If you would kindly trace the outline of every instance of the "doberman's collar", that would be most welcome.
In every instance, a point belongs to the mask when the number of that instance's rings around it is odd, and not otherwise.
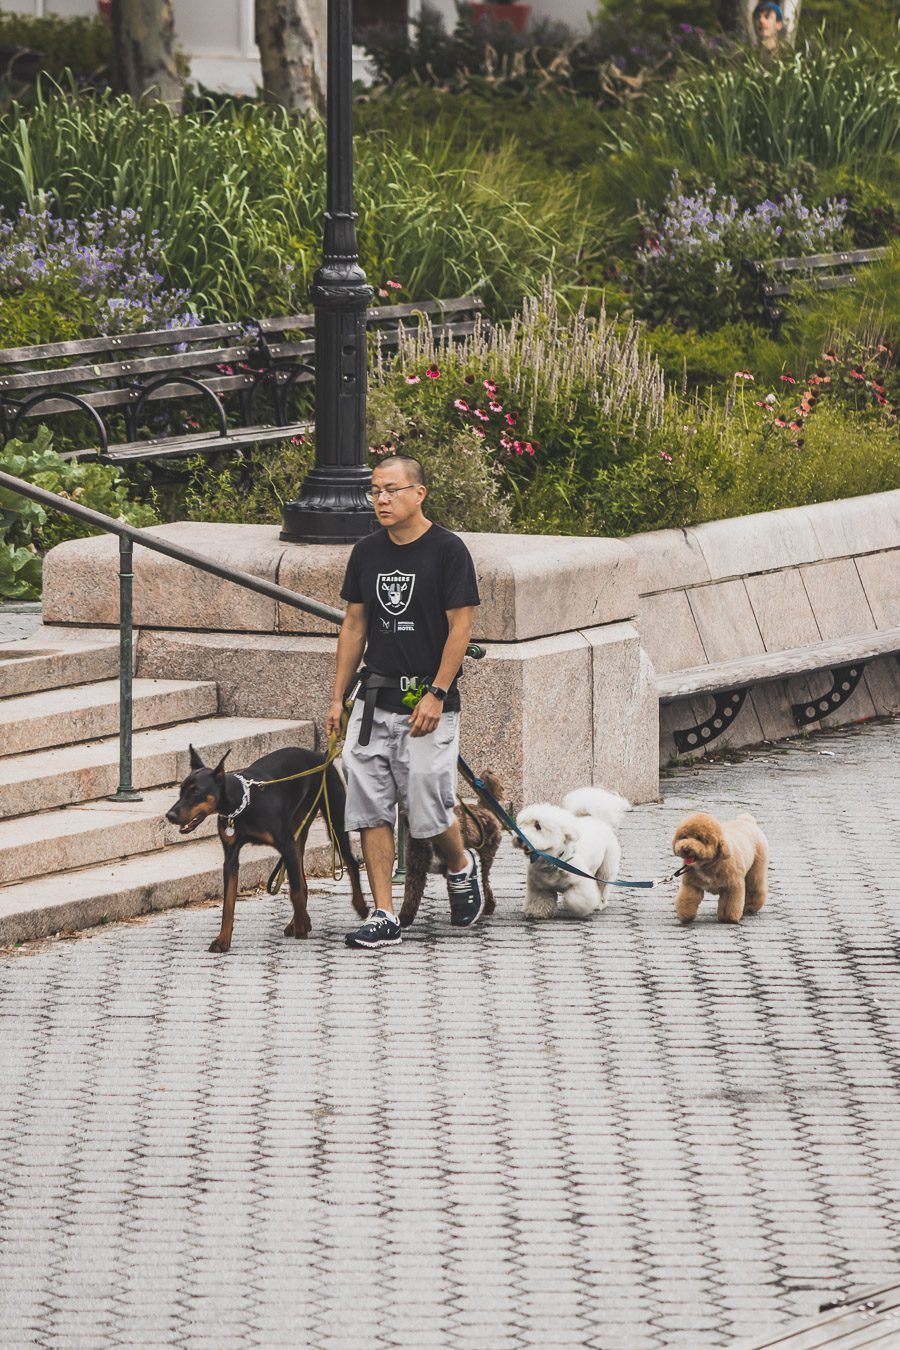
[[[251,788],[256,785],[254,780],[246,778],[236,773],[228,776],[235,778],[240,785],[242,792],[242,798],[236,809],[225,813],[219,812],[220,818],[226,820],[224,832],[227,838],[233,838],[235,833],[234,822],[236,818],[244,812],[250,802]]]

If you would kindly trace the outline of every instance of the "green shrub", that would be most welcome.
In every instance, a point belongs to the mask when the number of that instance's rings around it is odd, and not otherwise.
[[[643,341],[660,363],[668,379],[678,386],[694,389],[715,385],[729,387],[737,370],[748,369],[761,378],[774,382],[790,359],[785,347],[774,339],[768,330],[748,322],[738,322],[724,325],[712,332],[701,333],[691,330],[680,332],[667,324],[644,328]]]
[[[146,235],[159,231],[161,270],[169,287],[190,289],[197,308],[211,319],[258,313],[284,313],[306,306],[308,284],[320,259],[325,190],[325,132],[321,120],[289,119],[280,109],[249,104],[173,117],[164,107],[139,108],[126,99],[96,98],[89,101],[39,94],[32,110],[13,107],[0,121],[0,208],[13,215],[23,201],[33,211],[46,194],[58,216],[78,220],[101,208],[134,209]],[[371,279],[400,278],[411,298],[457,294],[481,286],[493,310],[514,305],[557,252],[557,217],[569,211],[574,194],[561,186],[553,201],[521,181],[512,154],[485,156],[476,150],[439,165],[374,135],[356,146],[356,195],[362,263]]]
[[[68,69],[77,77],[96,77],[108,72],[112,57],[111,25],[98,17],[64,17],[53,15],[37,18],[0,10],[0,47],[20,48],[40,55],[39,70],[59,82]]]
[[[0,470],[110,516],[141,526],[154,523],[156,516],[151,508],[130,499],[126,485],[113,466],[66,461],[52,449],[52,435],[43,425],[30,442],[11,440],[0,452]],[[9,598],[29,598],[39,593],[42,554],[64,539],[83,537],[96,533],[90,525],[62,512],[51,512],[34,502],[4,488],[0,492],[0,595]]]
[[[811,40],[771,61],[752,54],[712,70],[686,63],[678,78],[622,117],[609,148],[626,157],[641,196],[642,162],[694,169],[719,182],[729,168],[751,154],[771,164],[790,166],[802,160],[824,169],[844,165],[859,170],[862,158],[873,161],[896,152],[900,143],[900,120],[896,115],[900,78],[896,42],[878,48],[864,44],[834,47]]]

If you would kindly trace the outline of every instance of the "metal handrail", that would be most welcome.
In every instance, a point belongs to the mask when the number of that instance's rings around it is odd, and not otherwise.
[[[339,626],[344,619],[344,611],[248,573],[231,568],[152,534],[11,475],[0,471],[0,487],[33,500],[50,509],[64,512],[119,538],[120,647],[120,756],[118,788],[110,799],[116,801],[142,800],[132,783],[133,580],[133,544],[137,544]]]

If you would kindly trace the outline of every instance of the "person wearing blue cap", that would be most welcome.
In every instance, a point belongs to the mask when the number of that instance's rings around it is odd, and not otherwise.
[[[762,0],[753,11],[753,23],[759,44],[768,51],[776,51],[782,39],[784,24],[783,14],[780,5],[766,0]]]

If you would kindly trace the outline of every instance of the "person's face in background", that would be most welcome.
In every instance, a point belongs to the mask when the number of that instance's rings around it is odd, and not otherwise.
[[[759,9],[754,16],[754,24],[756,33],[761,45],[769,49],[774,49],[777,45],[783,24],[773,9]]]

